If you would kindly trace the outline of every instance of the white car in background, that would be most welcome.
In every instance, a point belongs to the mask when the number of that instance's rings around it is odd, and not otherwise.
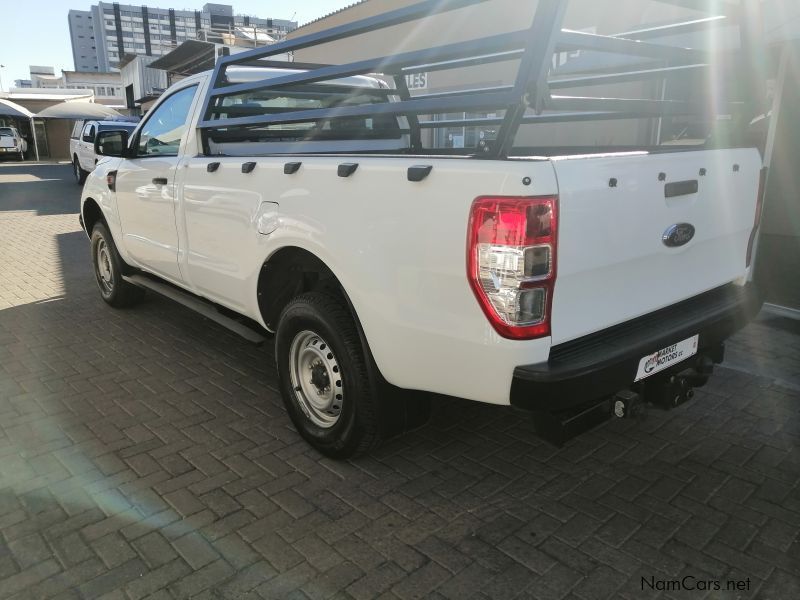
[[[73,173],[78,184],[83,184],[88,174],[93,171],[98,160],[94,148],[94,142],[98,132],[110,130],[124,130],[131,133],[136,126],[136,122],[115,121],[81,120],[74,124],[70,140],[70,155],[73,166]]]
[[[27,142],[15,127],[0,127],[0,155],[5,155],[12,154],[17,156],[20,160],[24,160],[27,149]]]

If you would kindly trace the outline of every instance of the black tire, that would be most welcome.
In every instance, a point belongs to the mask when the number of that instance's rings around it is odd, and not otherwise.
[[[362,454],[377,446],[383,437],[380,418],[379,381],[363,346],[353,318],[343,300],[325,292],[309,292],[293,298],[284,309],[277,325],[275,348],[282,398],[291,419],[301,436],[318,451],[330,457],[342,459]],[[299,381],[297,375],[305,363],[296,357],[300,345],[305,339],[310,339],[300,352],[301,356],[321,353],[330,360],[321,367],[332,394],[327,411],[310,407],[308,397],[301,385],[311,388],[323,382],[313,380],[317,376],[312,372],[309,380]],[[325,419],[334,421],[325,425],[319,423]],[[324,397],[315,399],[324,403]]]
[[[143,289],[125,281],[122,276],[125,270],[125,266],[117,250],[112,237],[104,222],[97,222],[92,230],[91,241],[92,261],[96,280],[103,300],[112,307],[119,308],[132,306],[141,301],[145,293]]]
[[[75,180],[77,184],[82,185],[85,181],[88,174],[86,171],[82,169],[76,155],[73,159],[73,173]]]

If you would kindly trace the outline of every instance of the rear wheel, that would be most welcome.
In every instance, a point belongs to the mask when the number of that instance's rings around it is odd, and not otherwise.
[[[98,222],[92,230],[91,243],[92,256],[95,275],[102,299],[110,305],[117,308],[131,306],[139,302],[144,297],[144,290],[123,280],[123,261],[119,255],[109,231],[103,222]]]
[[[276,335],[276,357],[283,401],[293,423],[302,437],[323,454],[336,458],[347,458],[367,451],[378,444],[381,438],[380,413],[377,379],[372,372],[352,316],[342,300],[330,294],[310,291],[295,298],[284,309],[279,320]]]
[[[73,159],[73,174],[76,181],[80,185],[84,183],[88,173],[81,168],[81,167],[78,159],[76,155]]]

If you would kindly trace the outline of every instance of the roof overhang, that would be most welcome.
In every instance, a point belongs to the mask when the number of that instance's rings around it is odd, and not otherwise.
[[[188,40],[181,43],[178,47],[149,64],[149,68],[160,69],[168,72],[187,76],[215,68],[216,48],[214,43],[192,40]]]
[[[156,100],[163,94],[159,93],[152,93],[144,95],[140,98],[134,100],[134,104],[140,105],[149,102]]]

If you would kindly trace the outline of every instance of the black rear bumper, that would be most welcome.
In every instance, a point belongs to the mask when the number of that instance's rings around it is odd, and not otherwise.
[[[727,338],[753,318],[760,308],[762,302],[753,285],[737,286],[731,284],[602,331],[554,346],[547,362],[516,367],[510,393],[510,401],[513,406],[530,410],[555,412],[569,409],[612,394],[633,384],[640,359],[665,347],[699,333],[698,355],[715,352]]]

